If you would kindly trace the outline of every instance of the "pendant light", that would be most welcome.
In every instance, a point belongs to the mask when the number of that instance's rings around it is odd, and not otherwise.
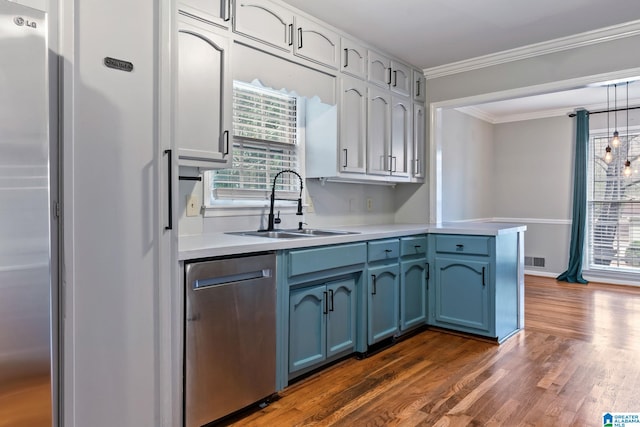
[[[607,139],[608,139],[610,127],[610,94],[609,96],[610,89],[610,85],[607,85]],[[607,148],[606,146],[604,160],[606,164],[610,164],[613,159],[612,151],[611,147],[608,142]]]
[[[629,82],[626,83],[626,159],[625,166],[622,174],[626,177],[631,177],[632,173],[631,163],[629,159],[629,147],[630,143],[629,134],[629,114],[628,97],[629,99],[628,91]]]
[[[613,138],[611,142],[611,145],[615,148],[619,147],[620,144],[619,133],[617,129],[617,84],[614,84],[614,113],[615,129],[613,134]]]

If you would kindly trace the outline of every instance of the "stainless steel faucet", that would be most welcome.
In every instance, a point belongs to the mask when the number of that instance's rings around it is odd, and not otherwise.
[[[275,200],[295,200],[293,199],[284,199],[280,198],[276,199],[275,195],[275,191],[276,181],[279,176],[285,173],[290,173],[295,175],[299,178],[300,184],[300,192],[299,197],[297,200],[297,210],[296,215],[303,215],[302,208],[302,200],[303,180],[301,176],[294,170],[287,169],[279,172],[275,176],[273,182],[270,200],[270,209],[268,217],[268,223],[266,231],[274,231],[274,224],[280,222],[279,214],[277,220],[274,215],[274,206]]]

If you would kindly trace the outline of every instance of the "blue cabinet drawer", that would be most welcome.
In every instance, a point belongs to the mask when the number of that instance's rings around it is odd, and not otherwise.
[[[491,237],[485,236],[452,235],[436,235],[435,238],[436,246],[435,251],[441,253],[451,253],[473,255],[490,255],[490,247]]]
[[[400,257],[409,256],[420,255],[425,256],[427,251],[427,237],[423,235],[421,236],[415,236],[405,237],[401,238],[400,245]]]
[[[369,262],[379,261],[384,260],[397,259],[399,255],[399,247],[400,249],[399,239],[388,239],[384,240],[372,241],[367,243],[368,249],[368,256],[367,258]]]
[[[359,264],[365,263],[367,255],[366,242],[356,243],[295,250],[290,251],[288,255],[288,277],[327,270]]]

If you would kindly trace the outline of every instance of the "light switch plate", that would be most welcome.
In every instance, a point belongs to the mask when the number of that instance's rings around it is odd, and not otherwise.
[[[199,198],[195,195],[188,195],[187,198],[186,215],[187,217],[191,217],[198,216],[200,213],[200,205]]]

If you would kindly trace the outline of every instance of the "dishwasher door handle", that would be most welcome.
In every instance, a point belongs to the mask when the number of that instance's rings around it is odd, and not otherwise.
[[[256,271],[246,272],[214,277],[202,279],[197,279],[193,281],[193,290],[199,290],[212,287],[229,285],[244,281],[273,277],[271,269],[263,269]]]

